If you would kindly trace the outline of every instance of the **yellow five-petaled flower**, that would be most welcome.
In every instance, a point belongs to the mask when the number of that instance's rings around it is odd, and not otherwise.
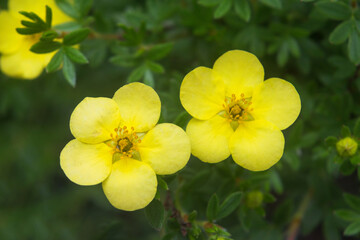
[[[0,68],[3,73],[11,77],[27,79],[33,79],[39,76],[50,60],[54,53],[42,54],[36,54],[31,52],[30,49],[32,45],[39,41],[41,34],[27,35],[21,35],[16,32],[16,28],[23,27],[20,23],[25,18],[18,12],[20,11],[33,12],[43,19],[45,19],[45,6],[47,5],[51,8],[53,13],[52,24],[55,25],[70,21],[72,19],[60,11],[60,10],[56,5],[54,0],[8,0],[8,11],[4,10],[0,11],[0,20],[1,24],[0,31],[0,54],[2,54],[0,61]]]
[[[284,146],[284,137],[281,131],[291,125],[299,115],[301,107],[300,97],[292,84],[279,78],[271,78],[264,81],[264,70],[260,62],[253,54],[238,50],[234,50],[225,53],[216,61],[212,69],[204,67],[198,67],[186,75],[182,83],[180,91],[180,99],[183,106],[193,117],[188,124],[186,131],[191,140],[192,154],[204,162],[215,163],[222,161],[232,155],[234,161],[241,166],[252,171],[260,171],[268,169],[276,163],[282,157]]]
[[[82,185],[94,185],[102,182],[103,191],[112,205],[119,209],[130,211],[143,208],[153,200],[157,190],[157,181],[156,174],[164,175],[174,173],[183,168],[189,160],[191,148],[189,138],[181,128],[173,124],[164,123],[156,125],[160,116],[161,103],[157,93],[150,87],[140,83],[133,83],[121,87],[115,94],[113,98],[85,98],[75,109],[70,118],[70,129],[76,139],[69,142],[62,151],[60,157],[61,166],[68,178],[75,183]]]

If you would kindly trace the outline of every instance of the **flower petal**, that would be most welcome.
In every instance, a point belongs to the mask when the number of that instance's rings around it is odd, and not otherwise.
[[[110,203],[116,208],[128,211],[134,211],[145,207],[154,199],[157,189],[157,182],[156,175],[152,168],[148,164],[129,158],[124,158],[114,163],[112,169],[110,176],[103,182],[103,190]]]
[[[99,183],[106,179],[110,173],[112,165],[112,158],[113,156],[112,149],[103,143],[93,145],[91,144],[85,144],[75,139],[67,144],[62,151],[60,155],[60,164],[67,177],[72,181],[80,185],[94,185]]]
[[[197,157],[203,162],[216,163],[221,161],[227,158],[230,154],[228,142],[232,134],[234,133],[227,119],[223,118],[216,114],[214,117],[208,120],[198,120],[194,118],[190,120],[186,128],[186,132],[190,138],[191,145],[192,149],[192,154]]]
[[[154,170],[158,174],[164,175],[165,174],[172,174],[178,171],[184,167],[187,163],[190,157],[191,149],[189,137],[186,134],[181,128],[173,124],[163,123],[156,126],[147,133],[142,140],[139,146],[139,150],[142,161],[148,163]]]
[[[214,65],[213,69],[221,75],[225,83],[226,87],[227,96],[234,94],[238,95],[244,92],[245,96],[251,96],[252,89],[264,80],[264,71],[263,67],[259,61],[256,56],[248,52],[239,50],[233,50],[225,53],[220,57],[216,61]]]
[[[180,92],[180,99],[183,106],[186,110],[188,112],[194,117],[201,120],[205,120],[209,119],[222,110],[225,97],[225,86],[222,80],[218,74],[210,68],[202,67],[198,67],[186,75],[181,85]]]
[[[109,98],[101,98],[103,97],[95,98],[87,97],[77,105],[72,114],[70,120],[70,127],[71,131],[75,138],[85,143],[93,144],[102,142],[111,139],[110,134],[114,133],[114,129],[118,127],[121,120],[119,109],[115,101]]]
[[[273,124],[264,120],[256,120],[254,121],[245,121],[241,123],[230,140],[230,151],[235,162],[242,167],[252,171],[261,171],[266,170],[279,161],[282,156],[284,148],[284,138],[282,132]]]
[[[124,124],[128,127],[134,127],[136,132],[145,132],[149,130],[155,126],[159,119],[160,115],[161,107],[161,103],[159,97],[155,91],[150,87],[146,85],[141,83],[136,82],[134,83],[128,84],[120,88],[114,95],[113,100],[118,104],[123,121],[124,119]]]
[[[0,29],[0,53],[4,54],[8,54],[13,52],[17,50],[22,42],[22,36],[16,32],[15,28],[19,27],[19,23],[18,19],[14,18],[8,11],[0,11],[0,22],[3,23]]]
[[[284,80],[277,78],[272,78],[267,80],[262,84],[256,87],[252,99],[253,104],[252,106],[253,110],[252,115],[255,119],[264,119],[271,122],[281,129],[285,129],[291,125],[297,118],[300,112],[301,108],[301,103],[300,98],[298,93],[292,84]]]

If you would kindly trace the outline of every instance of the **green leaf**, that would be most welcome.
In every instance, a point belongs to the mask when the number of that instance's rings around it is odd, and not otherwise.
[[[91,31],[87,28],[83,28],[78,30],[77,30],[70,33],[66,35],[65,35],[63,43],[65,44],[63,45],[73,45],[78,44],[85,40],[89,34],[90,32]]]
[[[54,39],[58,37],[58,33],[55,31],[49,30],[51,31],[47,31],[43,33],[40,39],[42,41],[53,41]]]
[[[160,230],[162,227],[165,217],[165,211],[163,205],[159,200],[155,199],[145,208],[145,212],[146,218],[151,226],[157,230]]]
[[[52,11],[50,7],[46,5],[46,24],[49,30],[51,28],[52,22]]]
[[[61,48],[52,58],[46,68],[46,71],[49,73],[53,72],[59,69],[63,60],[63,52]]]
[[[63,57],[63,74],[65,78],[70,84],[71,86],[75,87],[76,83],[76,73],[74,64],[71,61],[65,54]]]
[[[352,223],[345,229],[344,234],[346,236],[350,236],[358,234],[360,231],[360,221],[357,221]]]
[[[164,73],[164,71],[165,71],[163,66],[155,62],[151,61],[147,61],[146,64],[148,68],[152,71],[156,73]]]
[[[346,203],[352,208],[358,211],[360,211],[360,197],[355,196],[347,193],[343,193],[345,194],[343,195]]]
[[[93,0],[75,0],[75,4],[74,4],[76,9],[80,15],[82,17],[86,16],[89,11],[91,8],[93,4]]]
[[[350,162],[354,165],[359,165],[360,163],[360,154],[357,154],[355,155],[350,158]]]
[[[241,201],[242,193],[240,192],[235,192],[228,196],[221,205],[217,216],[217,220],[218,220],[227,216],[230,214],[240,205]]]
[[[51,41],[53,42],[45,41],[41,41],[39,42],[34,44],[29,50],[35,53],[41,54],[48,53],[52,52],[58,49],[63,45],[59,42]]]
[[[346,221],[355,221],[360,220],[360,216],[359,214],[354,212],[350,210],[344,209],[340,209],[342,210],[337,210],[333,213],[337,216],[342,219]]]
[[[325,1],[321,1],[323,2],[317,2],[315,5],[319,11],[327,17],[331,19],[338,20],[346,20],[350,18],[351,16],[351,10],[349,6],[344,3],[339,1],[335,2]]]
[[[289,49],[292,55],[297,58],[300,56],[300,48],[297,41],[292,37],[289,37],[287,41],[288,43]]]
[[[222,0],[218,6],[214,13],[214,18],[217,19],[223,17],[230,9],[232,4],[232,0]]]
[[[340,171],[343,175],[348,176],[352,174],[355,170],[356,169],[355,166],[350,163],[351,162],[347,160],[343,162],[340,167]]]
[[[158,60],[163,58],[171,51],[173,47],[173,43],[169,42],[169,43],[158,44],[152,47],[147,51],[147,55],[149,59],[154,60]]]
[[[39,30],[43,30],[44,28],[44,26],[37,22],[32,22],[23,20],[22,19],[21,24],[24,26],[28,28],[31,28]]]
[[[209,200],[207,207],[206,214],[207,218],[210,222],[216,219],[219,209],[219,201],[218,197],[215,192],[215,194],[213,194]]]
[[[360,138],[360,118],[358,118],[355,124],[354,131],[354,136]]]
[[[348,52],[350,60],[356,65],[360,63],[360,38],[359,33],[356,29],[352,29],[349,40],[348,45]]]
[[[247,22],[249,22],[251,14],[251,10],[250,5],[248,1],[249,0],[235,0],[234,5],[235,3],[235,11],[238,16],[242,19]]]
[[[348,39],[350,35],[353,23],[353,22],[349,20],[350,21],[345,21],[338,25],[332,32],[329,37],[329,41],[333,44],[340,44],[346,41],[346,39]]]
[[[87,64],[89,62],[87,58],[77,49],[70,47],[66,47],[66,46],[62,49],[64,49],[64,52],[72,62],[78,63],[81,64]]]
[[[326,138],[325,141],[326,146],[331,147],[333,147],[337,145],[335,144],[339,141],[338,140],[337,138],[333,136],[330,136]]]
[[[343,138],[351,136],[351,132],[349,127],[345,125],[342,125],[341,132],[341,134]]]
[[[42,30],[41,29],[25,28],[16,28],[16,30],[19,34],[26,35],[30,35],[42,32]]]
[[[56,3],[59,8],[66,14],[71,17],[75,19],[78,19],[80,17],[78,12],[77,12],[72,4],[67,0],[55,0]]]
[[[139,81],[144,75],[146,70],[147,70],[146,66],[144,65],[142,65],[133,70],[127,80],[128,83],[135,82]]]
[[[282,8],[282,4],[281,0],[260,0],[260,2],[266,5],[275,9],[280,9]]]
[[[148,69],[145,70],[143,81],[144,83],[145,84],[152,87],[153,88],[155,87],[155,83],[152,72]]]
[[[283,43],[281,45],[277,55],[277,62],[280,67],[283,67],[286,63],[288,61],[289,53],[289,48],[288,43],[287,41],[283,41]]]
[[[197,2],[201,5],[206,6],[214,6],[219,4],[222,0],[200,0]]]
[[[158,185],[165,190],[168,190],[169,189],[167,183],[163,178],[158,175],[157,176]]]

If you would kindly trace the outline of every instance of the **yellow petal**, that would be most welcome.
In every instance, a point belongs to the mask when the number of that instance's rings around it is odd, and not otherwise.
[[[273,124],[264,120],[256,120],[254,121],[245,121],[241,123],[230,140],[230,149],[234,161],[242,167],[252,171],[261,171],[266,170],[279,161],[282,156],[284,148],[284,138],[282,132]]]
[[[251,112],[252,116],[256,119],[264,119],[271,122],[281,129],[285,129],[291,125],[297,118],[300,112],[301,108],[301,103],[300,98],[298,93],[292,84],[284,80],[277,78],[272,78],[267,80],[262,84],[256,87],[252,98],[253,106],[252,104],[253,111]]]
[[[80,185],[94,185],[99,183],[109,176],[111,170],[112,164],[112,149],[103,143],[97,144],[85,144],[75,139],[67,144],[62,151],[60,155],[60,164],[67,177],[72,181]]]
[[[194,118],[187,124],[186,132],[190,138],[191,145],[192,149],[192,154],[204,162],[215,163],[219,162],[227,158],[230,154],[228,142],[233,132],[229,122],[224,118],[220,117],[219,115],[215,115],[214,117],[208,120],[198,120]]]
[[[8,11],[0,11],[0,22],[3,23],[0,28],[0,53],[4,54],[8,54],[13,52],[15,51],[19,48],[22,41],[22,36],[16,32],[15,28],[19,27],[19,23],[18,19],[14,18]]]
[[[52,25],[54,25],[72,20],[69,16],[65,15],[57,6],[54,0],[35,0],[37,1],[31,0],[9,0],[9,10],[12,15],[20,19],[24,19],[24,15],[23,17],[19,12],[20,11],[34,12],[40,17],[45,20],[45,6],[48,5],[52,10],[53,19],[52,21]]]
[[[231,94],[239,95],[243,92],[247,96],[251,96],[251,92],[253,91],[253,88],[264,80],[264,71],[263,67],[259,61],[256,56],[248,52],[239,50],[233,50],[225,53],[220,57],[217,60],[214,65],[213,69],[221,75],[225,83],[226,87],[227,96],[231,96]]]
[[[176,172],[183,168],[187,163],[190,157],[191,147],[189,138],[183,130],[179,127],[173,124],[163,123],[156,126],[147,133],[142,140],[139,146],[139,150],[142,161],[148,163],[154,170],[158,174],[162,175],[167,174],[171,174]]]
[[[113,98],[119,107],[121,116],[124,121],[124,125],[128,127],[134,127],[136,132],[145,132],[149,130],[155,126],[159,119],[160,115],[161,105],[159,97],[155,91],[150,87],[146,85],[141,83],[136,82],[134,83],[128,84],[122,87],[115,93]]]
[[[99,143],[111,139],[110,134],[115,133],[114,129],[118,127],[121,120],[120,115],[119,109],[116,103],[112,99],[99,97],[100,98],[92,98],[88,97],[81,101],[74,110],[71,116],[70,121],[70,127],[71,131],[75,138],[85,143],[92,143],[90,144]]]
[[[146,207],[153,199],[157,190],[157,182],[156,175],[152,168],[148,164],[129,158],[124,158],[114,163],[112,169],[110,176],[103,182],[103,191],[110,202],[114,207],[122,210],[131,211],[137,210]]]
[[[225,95],[225,86],[221,78],[216,72],[209,68],[202,67],[198,67],[186,75],[181,85],[180,92],[180,99],[183,106],[189,114],[190,113],[193,117],[201,120],[205,120],[209,119],[219,112],[223,109],[222,104],[224,103]]]

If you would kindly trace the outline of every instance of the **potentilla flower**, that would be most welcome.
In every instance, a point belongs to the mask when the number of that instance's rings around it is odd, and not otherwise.
[[[151,202],[157,192],[157,181],[156,174],[164,175],[175,173],[184,167],[189,160],[191,149],[189,138],[181,128],[173,124],[166,123],[156,124],[160,116],[161,103],[157,94],[152,88],[141,83],[131,83],[120,88],[115,94],[113,98],[85,98],[75,109],[70,118],[70,129],[75,138],[66,145],[60,154],[60,164],[66,175],[70,180],[80,185],[94,185],[102,182],[103,191],[112,205],[118,209],[130,211],[143,208]]]
[[[42,0],[38,1],[26,0],[8,0],[8,10],[0,11],[0,20],[1,24],[0,31],[0,52],[2,55],[0,59],[0,67],[3,73],[11,77],[27,79],[33,79],[39,76],[51,59],[54,53],[42,54],[37,54],[33,53],[29,50],[33,44],[35,44],[40,38],[42,34],[26,35],[21,35],[16,32],[16,28],[22,27],[20,23],[25,17],[18,12],[21,11],[33,12],[43,19],[45,19],[45,6],[47,5],[51,8],[53,13],[52,24],[54,25],[70,21],[71,18],[62,13],[56,5],[54,0]]]
[[[225,53],[216,61],[212,69],[204,67],[198,67],[186,75],[182,83],[180,91],[180,99],[183,106],[193,117],[187,125],[186,131],[190,138],[192,147],[192,154],[205,162],[216,163],[228,158],[231,154],[233,159],[238,165],[253,171],[261,171],[270,168],[282,157],[284,146],[284,138],[281,130],[285,129],[291,125],[299,115],[301,107],[300,97],[292,84],[279,78],[271,78],[263,82],[264,70],[260,62],[253,54],[238,50],[233,50]]]

